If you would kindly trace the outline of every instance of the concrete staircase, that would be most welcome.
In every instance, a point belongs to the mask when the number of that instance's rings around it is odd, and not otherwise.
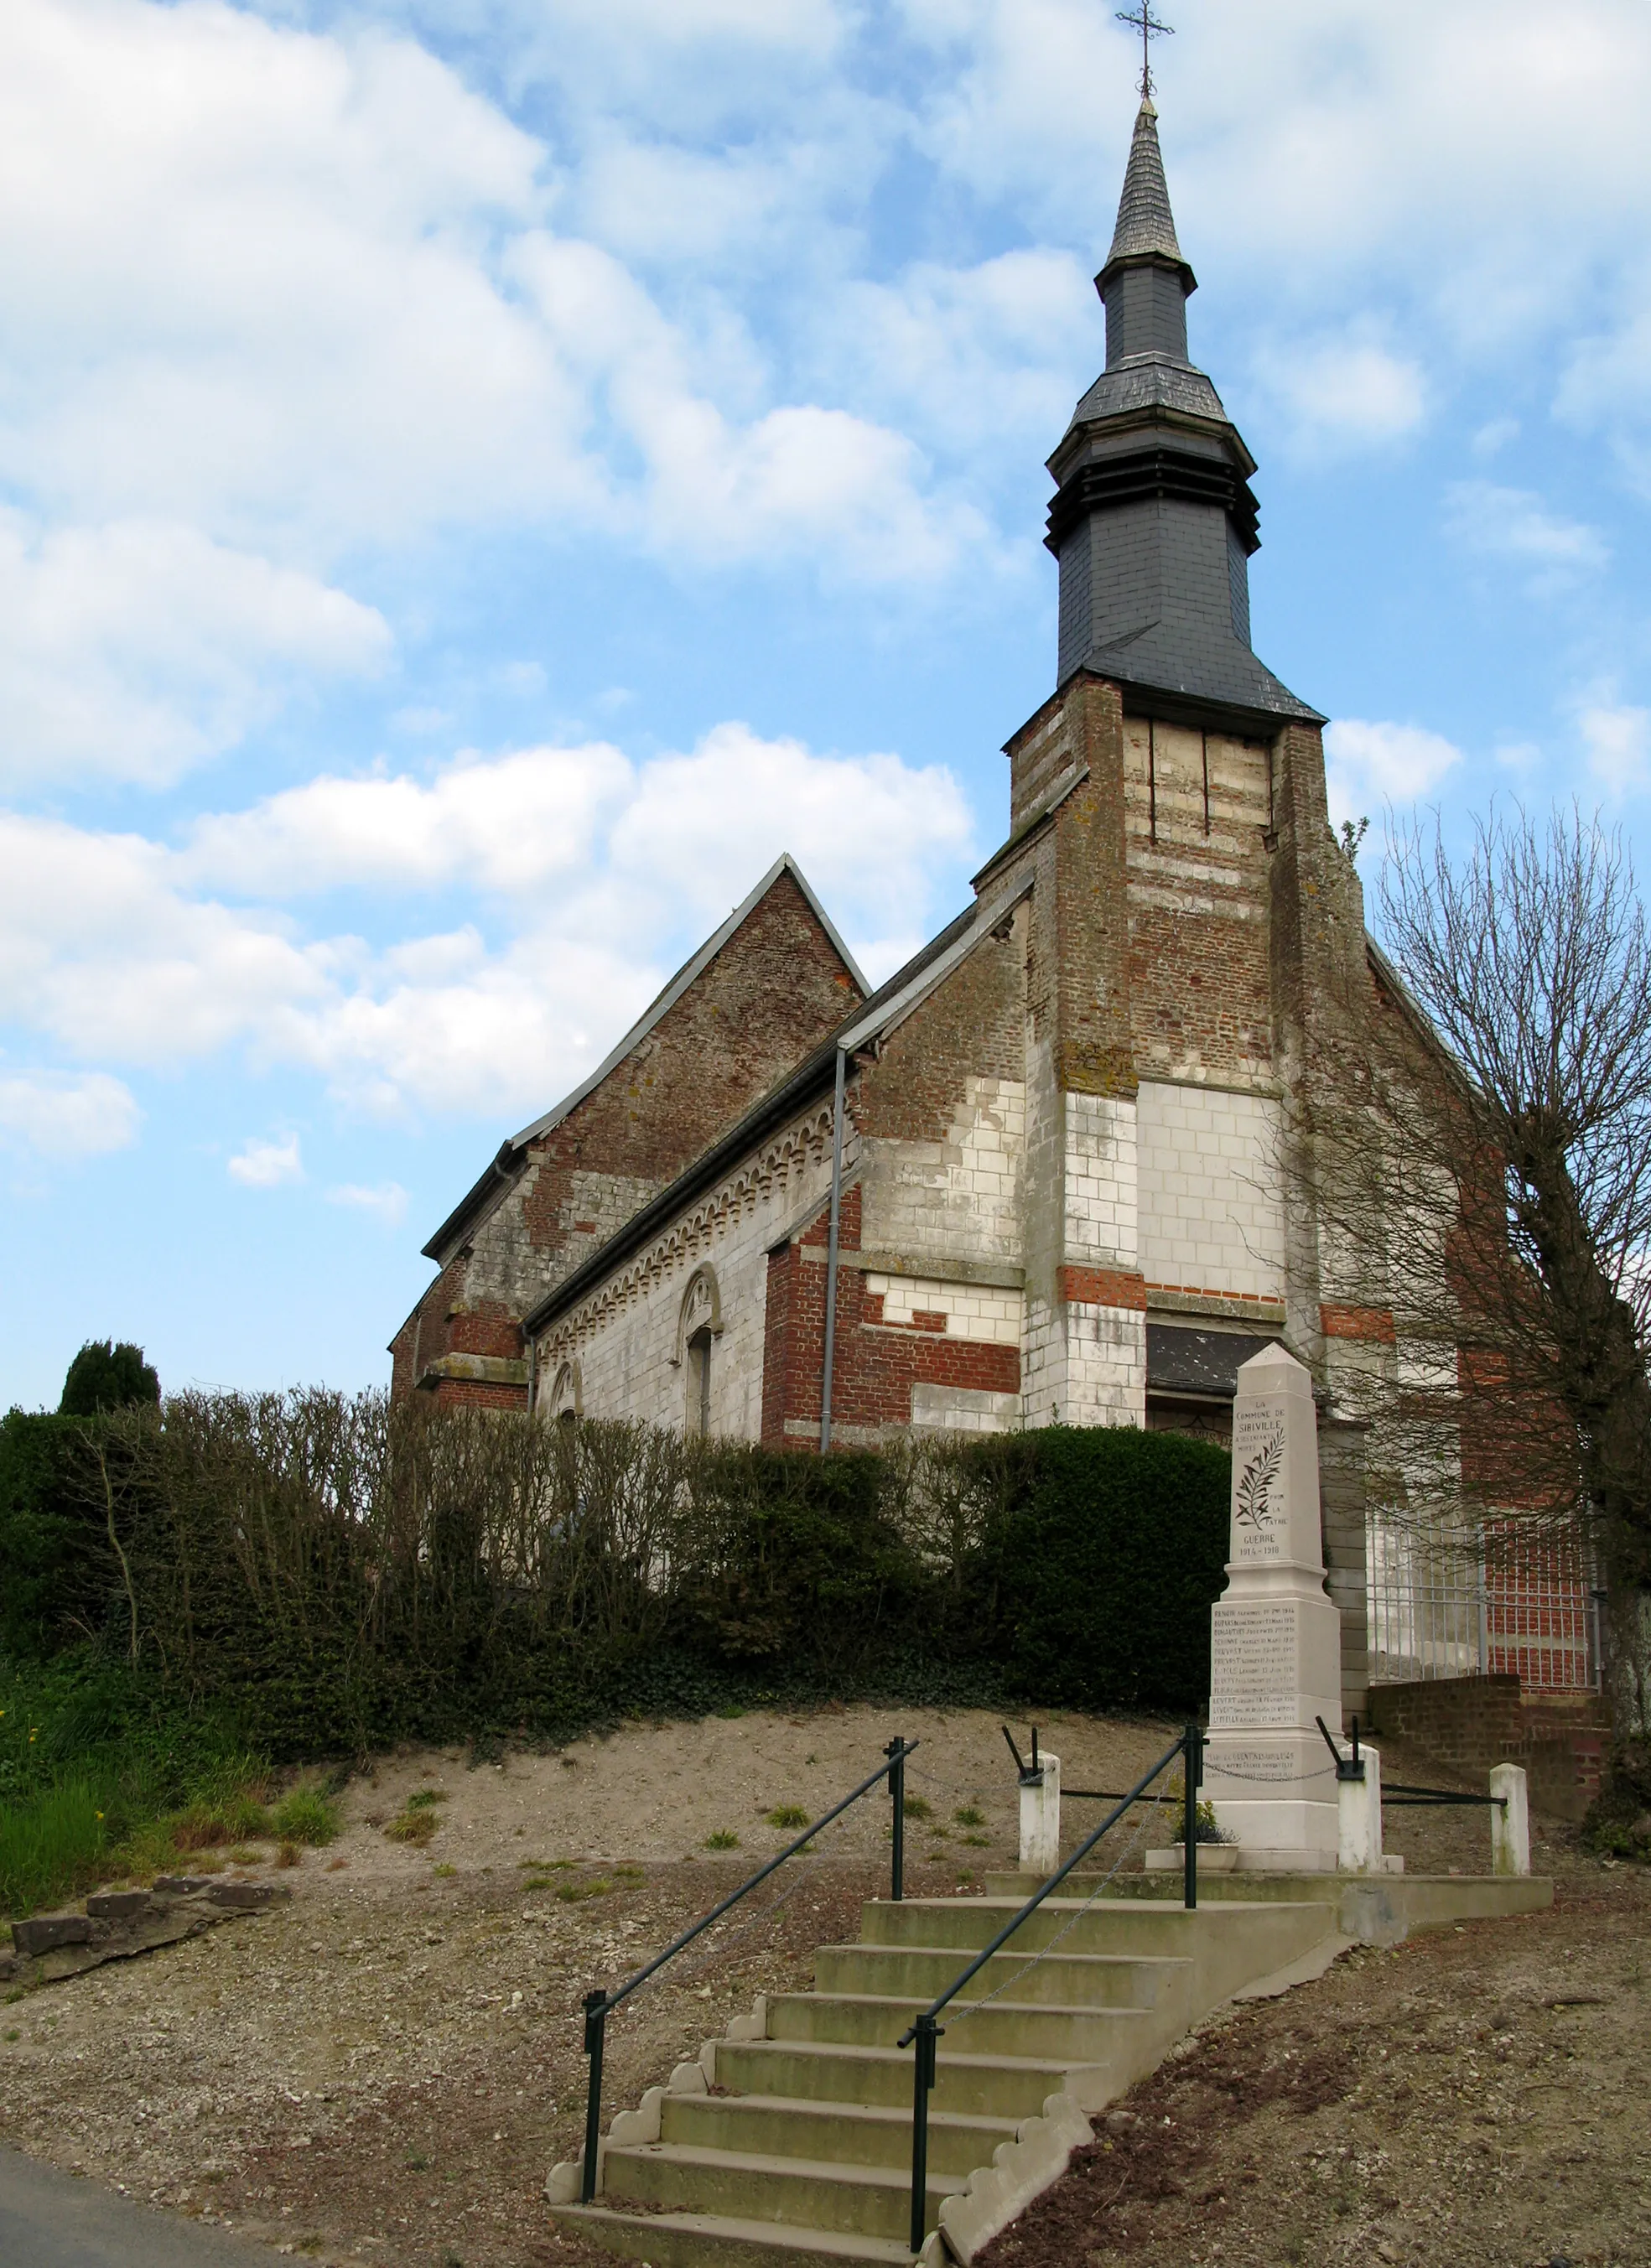
[[[802,2268],[807,2262],[907,2263],[913,2060],[895,2044],[910,2022],[1019,1907],[1020,1896],[868,1903],[859,1943],[819,1950],[813,1992],[771,1996],[614,2124],[604,2144],[598,2202],[579,2206],[576,2166],[557,2167],[547,2186],[556,2217],[608,2249],[660,2268]],[[1239,1990],[1288,1969],[1334,1939],[1332,1917],[1322,1901],[1224,1902],[1196,1911],[1128,1897],[1083,1906],[1081,1898],[1047,1901],[945,2015],[930,2122],[926,2222],[963,2261],[1060,2171],[1092,2113],[1148,2073],[1194,2021]],[[942,2257],[932,2235],[924,2257]]]

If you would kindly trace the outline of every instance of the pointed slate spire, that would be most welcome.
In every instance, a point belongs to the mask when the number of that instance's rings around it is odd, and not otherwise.
[[[1186,267],[1177,239],[1157,133],[1157,113],[1149,95],[1142,100],[1135,125],[1112,242],[1103,275],[1118,261],[1155,255],[1166,258],[1179,267]]]
[[[1196,287],[1196,279],[1178,245],[1157,134],[1157,113],[1149,95],[1143,99],[1136,122],[1110,252],[1095,283],[1107,309],[1108,369],[1114,369],[1125,359],[1150,356],[1187,364],[1185,299]]]

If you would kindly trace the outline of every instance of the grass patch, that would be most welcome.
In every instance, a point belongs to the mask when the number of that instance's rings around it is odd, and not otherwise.
[[[921,1821],[932,1816],[932,1805],[922,1796],[907,1794],[903,1800],[903,1809],[904,1817]]]
[[[780,1830],[802,1828],[809,1823],[807,1811],[793,1804],[778,1806],[765,1816],[770,1826]]]
[[[63,1885],[96,1876],[107,1847],[107,1822],[92,1788],[82,1781],[72,1781],[48,1791],[30,1803],[0,1808],[0,1907],[20,1916],[54,1900]]]
[[[410,1793],[405,1800],[404,1809],[408,1811],[428,1809],[448,1800],[446,1791],[440,1788],[421,1788]]]
[[[278,1869],[289,1869],[300,1865],[302,1858],[302,1850],[299,1844],[291,1840],[283,1842],[279,1845],[275,1863]]]
[[[605,1878],[598,1878],[584,1882],[562,1882],[556,1886],[555,1895],[559,1901],[570,1904],[611,1894],[616,1886],[613,1881]]]
[[[986,1824],[985,1815],[975,1805],[967,1805],[956,1808],[953,1814],[954,1823],[961,1827],[971,1829],[979,1829]]]
[[[160,1872],[203,1871],[207,1854],[245,1847],[269,1833],[266,1761],[246,1749],[230,1716],[179,1705],[149,1678],[83,1646],[45,1663],[0,1656],[0,1914],[18,1917],[61,1904],[101,1881],[147,1879]]]
[[[439,1878],[446,1879],[453,1876],[458,1869],[451,1864],[444,1862],[436,1866],[433,1870],[434,1874]]]
[[[386,1838],[404,1845],[422,1847],[432,1838],[440,1822],[431,1809],[424,1808],[416,1810],[405,1810],[383,1829]]]
[[[207,1802],[197,1802],[166,1822],[173,1849],[180,1853],[190,1853],[241,1845],[271,1832],[271,1815],[254,1793],[240,1790]]]
[[[741,1838],[737,1834],[726,1830],[717,1830],[705,1838],[703,1847],[708,1851],[718,1852],[733,1850],[741,1847]]]
[[[272,1831],[284,1842],[320,1848],[336,1841],[342,1827],[336,1804],[318,1786],[301,1784],[291,1789],[275,1808],[271,1818]]]
[[[990,1846],[990,1838],[986,1836],[976,1834],[968,1834],[960,1838],[967,1846],[977,1848],[986,1848]]]

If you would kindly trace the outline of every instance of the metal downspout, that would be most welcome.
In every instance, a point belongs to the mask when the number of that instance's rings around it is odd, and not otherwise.
[[[832,1162],[828,1251],[820,1448],[822,1454],[830,1448],[832,1395],[835,1342],[845,1073],[845,1052],[839,1047],[836,1058],[832,1148]]]

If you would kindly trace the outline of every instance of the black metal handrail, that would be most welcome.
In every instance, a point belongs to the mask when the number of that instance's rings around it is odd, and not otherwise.
[[[1184,1766],[1183,1862],[1183,1904],[1188,1911],[1197,1906],[1197,1789],[1202,1783],[1203,1733],[1196,1724],[1188,1724],[1182,1735],[1117,1802],[1114,1809],[903,2033],[896,2044],[903,2048],[915,2041],[912,2158],[910,2250],[916,2256],[925,2241],[928,2096],[935,2083],[938,2038],[945,2033],[934,2020],[969,1980],[988,1962],[1179,1755]]]
[[[896,1903],[903,1900],[904,1764],[920,1743],[897,1736],[886,1747],[884,1764],[644,1967],[611,1993],[596,1988],[584,1997],[585,2052],[590,2062],[581,2184],[581,2204],[589,2205],[594,2198],[599,2157],[601,2084],[606,2020],[608,2014],[693,1940],[884,1778],[888,1779],[893,1809],[891,1896]]]

